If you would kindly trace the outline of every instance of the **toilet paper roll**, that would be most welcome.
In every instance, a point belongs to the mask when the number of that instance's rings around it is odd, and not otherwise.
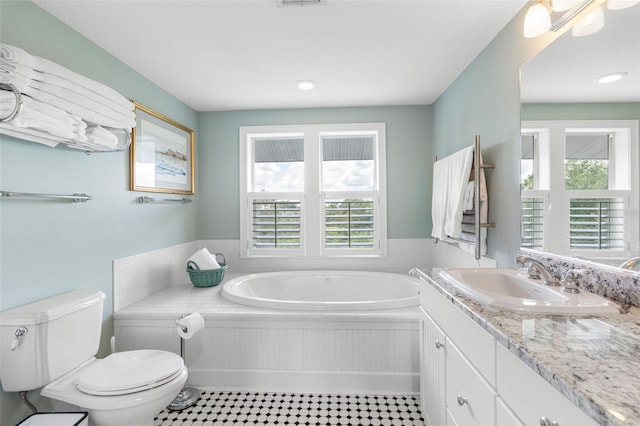
[[[205,325],[203,317],[200,313],[192,313],[176,321],[176,323],[179,336],[184,339],[190,339],[197,333],[203,329]]]
[[[199,270],[209,270],[220,269],[220,266],[213,255],[205,248],[198,251],[188,258],[187,262],[191,261],[195,263]]]

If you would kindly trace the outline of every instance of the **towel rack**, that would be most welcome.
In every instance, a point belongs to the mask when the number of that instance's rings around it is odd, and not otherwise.
[[[495,222],[481,222],[480,207],[480,177],[481,169],[495,169],[495,164],[486,164],[482,162],[480,139],[480,135],[475,135],[474,143],[473,166],[473,170],[475,183],[474,188],[474,223],[462,223],[467,224],[473,224],[475,240],[473,243],[475,247],[475,257],[478,261],[481,257],[481,228],[486,228],[495,227]],[[472,242],[460,238],[448,237],[448,239],[469,244]],[[437,237],[434,242],[437,244],[439,240]],[[434,157],[434,161],[436,161],[438,157]]]
[[[179,202],[183,204],[187,204],[192,202],[193,201],[189,198],[185,197],[181,198],[154,198],[146,196],[142,196],[138,198],[138,202],[141,203],[164,202]]]
[[[23,99],[22,94],[14,85],[6,83],[0,83],[0,89],[12,91],[16,98],[16,104],[12,112],[7,117],[0,117],[0,123],[8,122],[19,116],[23,105]],[[93,150],[89,149],[84,149],[85,154],[89,155],[95,153],[103,153],[122,152],[128,149],[132,142],[131,129],[108,128],[112,131],[122,131],[126,136],[126,141],[122,148],[110,149],[104,149],[106,150],[97,149]],[[73,141],[60,138],[58,141],[68,145],[69,143],[73,144]],[[28,136],[26,134],[24,139],[28,140]],[[108,126],[103,126],[101,127],[105,128]]]
[[[90,201],[92,197],[86,194],[82,193],[76,193],[68,195],[54,194],[33,193],[29,193],[6,191],[0,191],[0,198],[33,198],[56,199],[66,199],[71,200],[75,203]]]
[[[0,83],[0,89],[9,90],[13,92],[16,98],[16,104],[12,112],[6,117],[0,117],[0,123],[14,119],[19,113],[23,103],[21,94],[19,90],[15,86],[8,84],[4,83]]]

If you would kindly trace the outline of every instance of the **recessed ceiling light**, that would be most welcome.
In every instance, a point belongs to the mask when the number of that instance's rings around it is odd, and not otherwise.
[[[317,84],[318,83],[312,80],[299,80],[297,83],[297,87],[301,90],[312,90]]]
[[[629,73],[625,72],[617,72],[598,77],[597,82],[602,84],[611,83],[619,80],[626,76]]]

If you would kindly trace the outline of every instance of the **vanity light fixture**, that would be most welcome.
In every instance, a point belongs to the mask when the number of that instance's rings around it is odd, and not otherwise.
[[[614,82],[619,80],[625,77],[628,73],[626,72],[615,72],[617,73],[612,73],[608,74],[598,77],[596,81],[601,84],[605,84]]]
[[[300,80],[296,82],[297,86],[300,90],[304,90],[306,91],[314,89],[317,84],[318,83],[312,80]]]
[[[524,24],[524,36],[527,38],[533,38],[544,34],[548,31],[558,31],[580,14],[592,5],[602,3],[606,0],[531,0],[525,15]],[[640,1],[640,0],[617,0],[620,1]]]

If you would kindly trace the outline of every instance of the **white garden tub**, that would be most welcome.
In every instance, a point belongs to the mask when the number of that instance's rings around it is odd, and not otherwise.
[[[419,282],[416,278],[406,275],[377,272],[347,271],[283,271],[246,275],[230,280],[223,285],[221,293],[225,299],[240,304],[258,307],[291,310],[312,310],[316,311],[333,310],[378,310],[402,308],[417,306],[419,302]]]

